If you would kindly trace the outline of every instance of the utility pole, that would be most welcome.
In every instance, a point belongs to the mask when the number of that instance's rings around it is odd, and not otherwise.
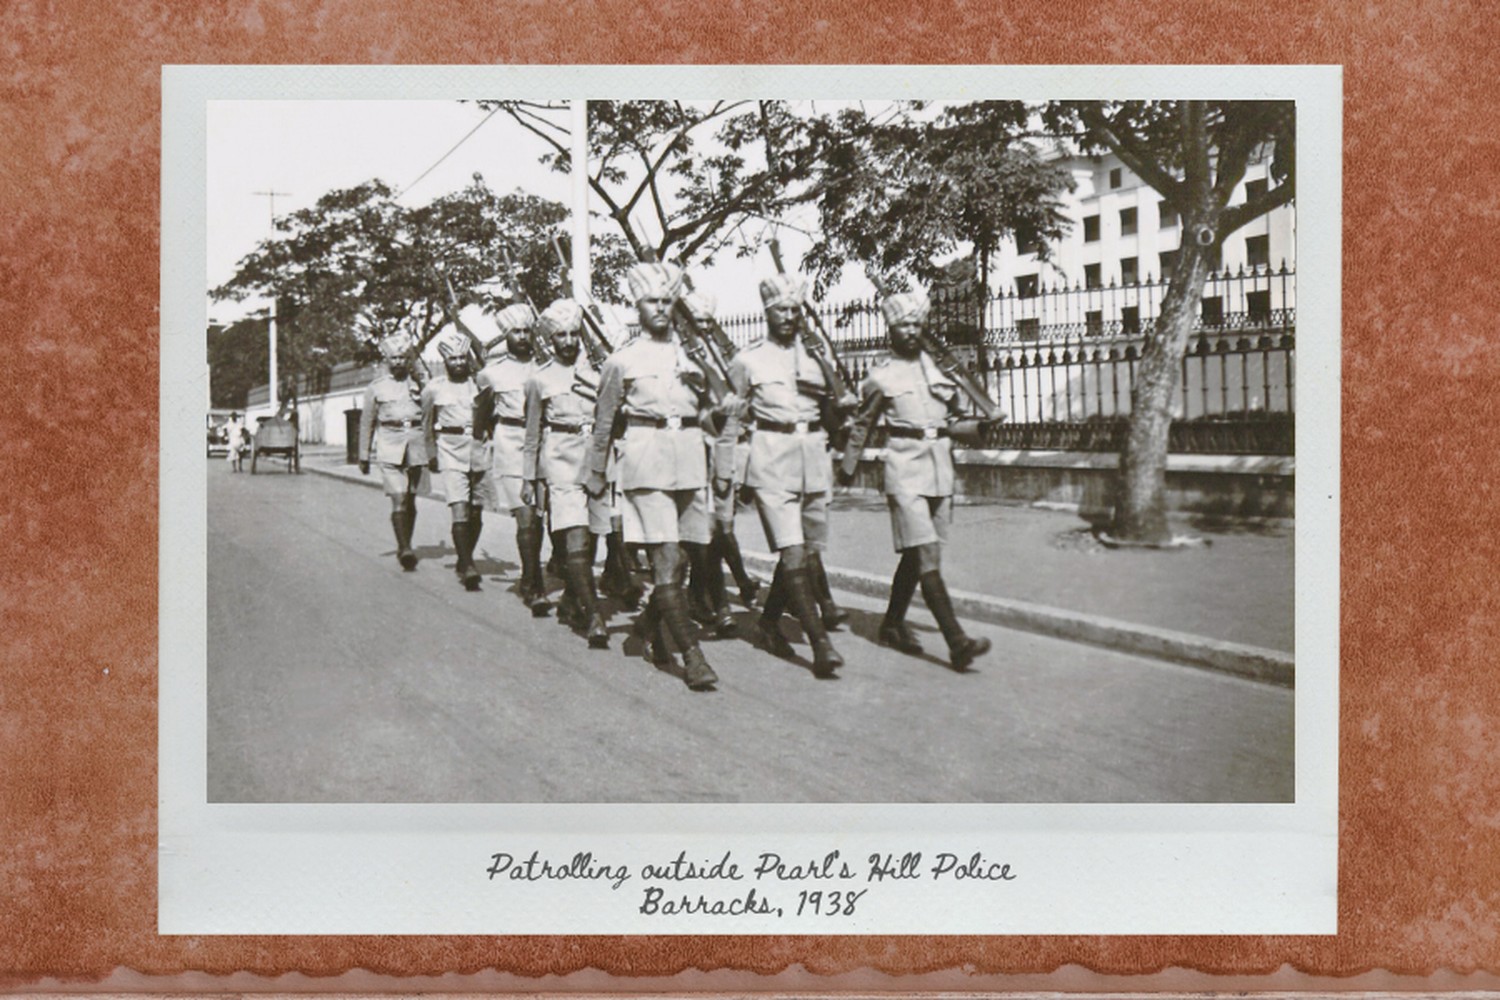
[[[580,99],[571,101],[571,156],[572,178],[571,245],[572,250],[571,273],[572,297],[579,303],[592,301],[589,228],[589,191],[587,101]]]
[[[279,414],[277,339],[277,307],[275,290],[273,289],[270,303],[268,328],[269,346],[269,403],[273,416]],[[291,193],[275,191],[274,186],[271,190],[252,192],[256,196],[264,196],[269,198],[270,217],[273,236],[275,229],[275,217],[274,204],[276,196],[289,196]]]

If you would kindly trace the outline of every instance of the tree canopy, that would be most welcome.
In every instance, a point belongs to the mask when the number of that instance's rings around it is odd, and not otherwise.
[[[521,192],[496,195],[477,173],[469,186],[416,208],[399,204],[391,187],[378,179],[323,195],[313,206],[276,218],[274,235],[241,260],[232,278],[209,293],[217,301],[275,296],[279,321],[278,360],[284,380],[328,370],[339,362],[373,360],[375,339],[403,328],[423,343],[448,320],[445,277],[461,301],[479,301],[489,306],[527,297],[540,308],[564,293],[563,274],[550,240],[564,233],[569,211],[562,204]],[[591,255],[595,277],[604,298],[612,296],[622,269],[633,260],[622,238],[607,234],[594,239]]]

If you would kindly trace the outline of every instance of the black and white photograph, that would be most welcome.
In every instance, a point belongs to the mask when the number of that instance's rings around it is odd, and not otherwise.
[[[1308,114],[1337,99],[1337,78],[1226,87],[1208,70],[1171,85],[1101,72],[1071,84],[1061,71],[924,89],[894,71],[832,82],[813,71],[651,79],[595,67],[587,94],[561,70],[399,89],[289,68],[290,83],[214,87],[213,68],[196,70],[187,199],[164,219],[193,234],[180,261],[164,237],[165,296],[199,283],[164,360],[164,415],[181,441],[204,420],[207,446],[168,465],[203,504],[178,537],[164,519],[163,580],[197,524],[205,539],[177,580],[189,590],[183,678],[186,741],[196,811],[219,807],[492,806],[535,836],[595,834],[589,845],[683,833],[687,860],[718,860],[718,835],[762,833],[750,815],[823,816],[828,828],[776,819],[771,828],[815,839],[908,806],[872,828],[924,843],[947,829],[1017,832],[1087,858],[1088,830],[1161,838],[1218,830],[1231,857],[1260,821],[1197,808],[1331,804],[1336,601],[1320,608],[1310,571],[1336,584],[1337,355],[1337,149],[1310,154]],[[1319,809],[1316,865],[1331,859],[1333,826]],[[1296,504],[1298,442],[1316,483]]]

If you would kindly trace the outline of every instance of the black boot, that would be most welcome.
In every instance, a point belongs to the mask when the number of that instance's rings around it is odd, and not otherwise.
[[[716,522],[714,542],[718,549],[718,557],[729,569],[740,592],[742,601],[747,608],[752,607],[759,594],[760,584],[747,573],[736,536],[723,522]]]
[[[838,668],[844,665],[843,659],[834,649],[829,639],[812,592],[812,586],[808,567],[785,571],[784,582],[790,607],[801,623],[812,649],[814,662],[814,675],[820,678],[833,678]]]
[[[645,658],[659,669],[669,670],[674,666],[664,623],[658,605],[658,589],[653,589],[642,612],[633,625],[633,632],[643,640]]]
[[[933,570],[921,576],[920,583],[924,599],[937,621],[949,647],[951,664],[955,670],[963,671],[978,657],[989,651],[991,644],[986,638],[970,638],[963,632],[953,608],[947,589],[939,571]]]
[[[409,559],[402,559],[403,569],[410,571],[415,569],[418,563],[418,557],[412,544],[417,513],[414,496],[408,496],[407,505],[401,510],[404,518],[405,534]]]
[[[416,558],[410,547],[410,538],[405,509],[392,512],[390,518],[397,544],[397,557],[404,570],[410,571],[416,567]]]
[[[780,619],[787,603],[786,573],[782,564],[778,561],[762,612],[756,622],[756,630],[764,648],[778,658],[789,659],[795,658],[796,652],[780,631]]]
[[[712,691],[719,679],[707,662],[698,644],[680,586],[673,583],[657,587],[654,593],[657,598],[662,618],[668,630],[682,651],[683,661],[683,680],[690,689],[696,691]]]
[[[877,632],[878,643],[911,655],[920,655],[923,648],[904,620],[918,584],[918,565],[915,551],[908,550],[903,553],[892,581],[887,612]]]
[[[591,566],[586,552],[568,552],[565,565],[570,591],[574,597],[582,624],[586,629],[586,635],[589,646],[594,649],[608,649],[608,632],[598,608],[597,596]]]
[[[643,592],[642,588],[635,582],[630,570],[622,534],[618,531],[612,531],[606,538],[606,548],[605,567],[601,585],[604,592],[618,599],[626,609],[633,609],[639,606]]]
[[[534,515],[528,516],[524,514],[517,517],[516,539],[521,571],[519,595],[534,617],[546,617],[552,607],[545,597],[545,587],[540,558],[542,539],[542,528]]]
[[[849,614],[834,602],[820,553],[809,550],[807,554],[807,567],[813,595],[820,611],[824,626],[830,631],[837,630],[839,626],[848,620]]]
[[[712,557],[711,546],[698,543],[682,543],[691,568],[690,604],[694,619],[711,628],[717,637],[728,637],[734,635],[735,623],[729,611],[722,568]]]
[[[476,541],[472,521],[454,521],[452,528],[452,535],[458,555],[458,560],[455,570],[465,589],[471,591],[479,591],[481,577],[473,563],[472,556]]]

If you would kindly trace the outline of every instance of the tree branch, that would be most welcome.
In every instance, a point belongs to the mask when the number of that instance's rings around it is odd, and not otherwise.
[[[1295,179],[1290,180],[1240,205],[1226,210],[1221,214],[1219,229],[1221,239],[1257,218],[1291,202],[1295,196]]]
[[[1183,201],[1184,184],[1151,159],[1147,150],[1133,139],[1127,131],[1117,130],[1114,124],[1096,104],[1087,104],[1079,111],[1087,127],[1099,133],[1102,140],[1121,160],[1129,168],[1184,214],[1187,206]]]

